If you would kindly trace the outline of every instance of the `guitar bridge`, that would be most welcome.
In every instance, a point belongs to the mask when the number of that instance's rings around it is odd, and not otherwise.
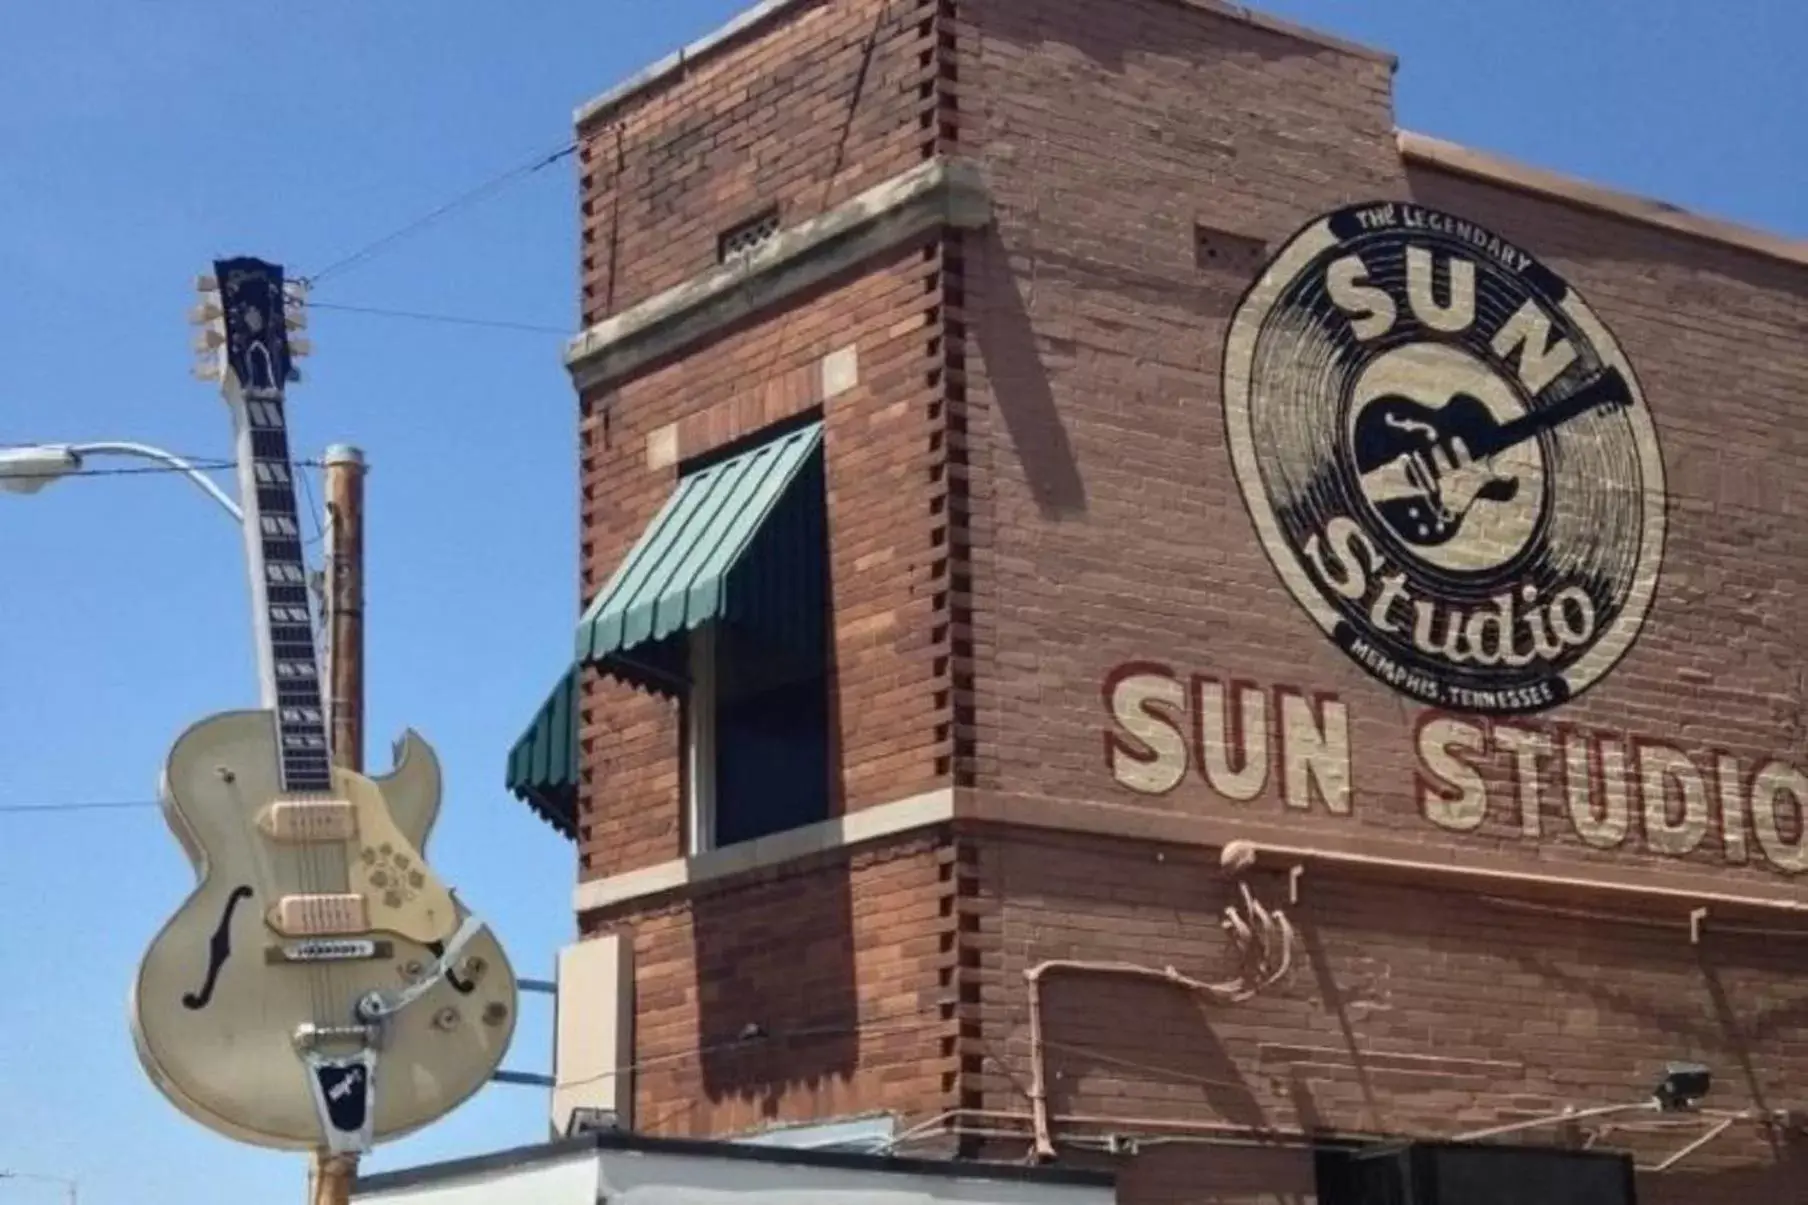
[[[288,800],[274,803],[263,810],[258,819],[258,827],[273,840],[295,843],[342,842],[354,839],[358,831],[356,813],[352,804],[345,801],[324,801]]]
[[[361,894],[313,894],[284,896],[271,909],[269,924],[285,937],[314,938],[361,934],[369,931],[366,901]]]
[[[265,960],[268,965],[276,965],[344,961],[360,961],[390,958],[394,951],[390,941],[363,939],[342,939],[309,940],[273,945],[266,949]]]

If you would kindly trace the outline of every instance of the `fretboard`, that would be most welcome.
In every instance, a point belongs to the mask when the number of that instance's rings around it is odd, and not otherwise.
[[[1624,377],[1616,368],[1609,367],[1564,399],[1503,424],[1485,445],[1471,450],[1476,457],[1495,455],[1545,431],[1553,429],[1587,412],[1603,406],[1628,404],[1630,396]]]
[[[261,575],[264,586],[264,608],[257,636],[267,649],[274,680],[282,785],[286,793],[323,792],[332,789],[331,766],[310,608],[310,599],[282,400],[258,399],[245,402],[254,486],[246,498],[246,519],[260,533],[252,572]]]

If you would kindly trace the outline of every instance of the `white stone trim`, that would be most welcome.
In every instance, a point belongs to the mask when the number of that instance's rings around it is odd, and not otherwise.
[[[648,897],[735,874],[769,867],[824,852],[842,849],[952,821],[955,814],[953,789],[942,789],[871,807],[771,836],[605,878],[580,883],[574,892],[573,907],[579,913]]]
[[[591,326],[568,342],[563,359],[576,387],[582,391],[614,382],[658,358],[673,353],[730,324],[815,285],[880,252],[934,228],[977,229],[991,222],[991,202],[978,167],[965,160],[935,157],[873,187],[818,216],[779,232],[745,256],[711,269]]]

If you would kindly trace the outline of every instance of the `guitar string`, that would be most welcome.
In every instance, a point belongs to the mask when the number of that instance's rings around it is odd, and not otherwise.
[[[272,493],[278,501],[286,500],[286,517],[296,522],[295,543],[298,556],[300,552],[300,529],[293,462],[289,451],[286,400],[280,396],[269,403],[269,413],[277,422],[270,428],[283,455],[271,466],[282,470],[286,488]],[[332,994],[331,978],[319,974],[320,966],[310,961],[304,963],[303,977],[308,989],[311,1024],[317,1027],[328,1023]],[[299,849],[288,851],[304,897],[318,897],[320,877],[315,841],[306,838],[305,831]],[[297,795],[292,778],[287,726],[283,720],[284,701],[281,697],[282,680],[279,675],[276,724],[281,795],[286,798]],[[265,621],[274,645],[274,619],[266,596]],[[307,605],[305,559],[296,568],[301,571],[302,604]],[[265,559],[266,591],[274,584],[281,589],[288,590],[293,583],[271,583]],[[311,608],[307,628],[312,643]],[[264,517],[261,500],[258,508],[260,523]],[[304,906],[301,911],[304,916],[310,909]]]
[[[326,687],[321,678],[322,661],[319,655],[319,632],[314,622],[313,598],[303,545],[299,504],[294,487],[298,475],[291,471],[291,513],[296,523],[296,551],[300,581],[300,592],[310,657],[313,664],[314,703],[318,713],[324,715]],[[317,1015],[316,1023],[333,1024],[339,993],[330,959],[309,964],[309,979],[318,985],[322,996],[317,1012],[324,1008],[330,1016],[324,1020]],[[310,895],[319,896],[329,884],[330,876],[326,871],[331,859],[326,848],[330,842],[310,840],[304,846],[309,883],[307,890]],[[320,521],[310,479],[305,473],[299,476],[300,493],[307,498],[306,511],[316,524]],[[326,734],[323,723],[320,732],[328,764],[322,775],[329,787],[325,794],[331,796],[331,751],[324,745]],[[284,404],[284,423],[287,430],[286,398]]]

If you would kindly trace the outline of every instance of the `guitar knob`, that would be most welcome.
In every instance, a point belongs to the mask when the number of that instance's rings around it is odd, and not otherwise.
[[[461,971],[463,978],[470,983],[476,983],[487,970],[487,961],[480,956],[471,956],[464,960]]]
[[[487,1005],[483,1011],[482,1018],[485,1024],[494,1027],[503,1024],[509,1014],[509,1009],[507,1005],[499,1001],[494,1001]]]
[[[435,1027],[443,1031],[449,1031],[458,1025],[460,1018],[458,1010],[450,1005],[441,1009],[435,1014],[433,1022]]]

